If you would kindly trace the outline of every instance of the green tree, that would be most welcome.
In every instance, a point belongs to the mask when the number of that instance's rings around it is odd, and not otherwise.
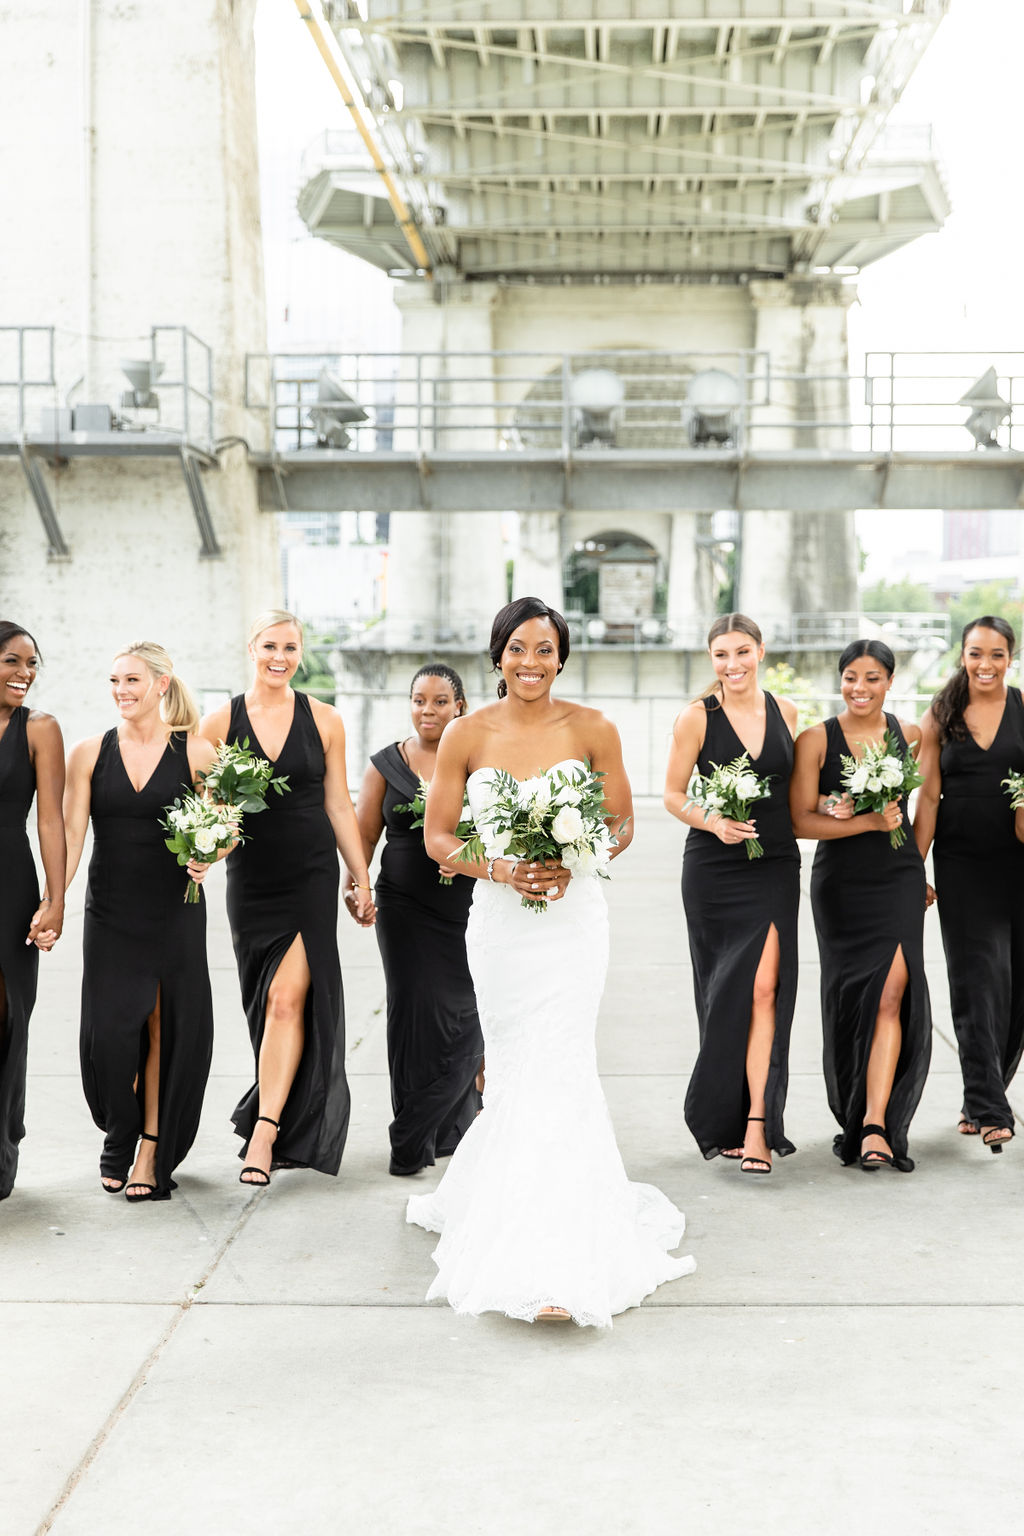
[[[951,650],[944,659],[944,666],[948,671],[959,663],[961,634],[966,625],[978,617],[991,615],[1003,618],[1013,627],[1019,645],[1024,634],[1024,610],[1020,596],[1014,594],[1014,583],[1009,580],[997,580],[971,585],[948,604],[951,626]]]
[[[940,607],[933,595],[924,584],[903,579],[896,582],[879,581],[864,589],[861,595],[862,610],[867,613],[876,612],[938,612]]]

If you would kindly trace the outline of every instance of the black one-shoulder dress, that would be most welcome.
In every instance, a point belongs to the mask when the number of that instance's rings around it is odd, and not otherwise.
[[[761,753],[750,765],[758,776],[771,778],[770,795],[750,807],[764,854],[751,860],[744,845],[724,845],[712,832],[696,826],[689,830],[684,847],[682,889],[689,938],[700,1046],[685,1100],[685,1120],[706,1159],[743,1144],[750,1104],[746,1073],[746,1056],[755,976],[771,925],[778,931],[780,956],[774,1036],[766,1090],[765,1131],[768,1147],[782,1155],[795,1151],[784,1130],[790,1036],[798,979],[797,926],[800,860],[790,818],[788,792],[793,760],[793,741],[775,698],[766,692],[766,731]],[[733,761],[745,750],[718,701],[708,697],[705,741],[696,765],[701,776]]]
[[[418,789],[418,778],[393,743],[370,758],[385,781],[383,812],[386,840],[375,890],[377,912],[376,933],[386,977],[388,1051],[394,1119],[390,1127],[392,1174],[411,1174],[452,1153],[482,1104],[474,1083],[484,1047],[466,952],[465,936],[474,881],[458,874],[448,887],[439,882],[437,865],[424,850],[422,828],[412,828],[412,814],[395,808],[412,800]]]
[[[964,1085],[963,1114],[980,1125],[1013,1128],[1014,1117],[1005,1092],[1017,1069],[1024,1045],[1024,847],[1014,835],[1014,814],[1002,780],[1011,771],[1024,771],[1024,703],[1019,689],[1010,686],[1000,726],[987,752],[973,739],[946,742],[941,749],[942,792],[932,849],[938,910],[947,965],[953,1023],[957,1038]]]
[[[106,1134],[99,1168],[105,1177],[122,1180],[128,1175],[145,1117],[145,1064],[149,1047],[148,1018],[160,998],[160,1066],[155,1199],[167,1199],[175,1186],[171,1175],[193,1144],[198,1128],[212,1054],[213,1012],[207,960],[205,899],[186,905],[187,873],[167,849],[159,819],[165,806],[192,789],[185,732],[173,731],[158,765],[142,789],[136,791],[124,767],[116,727],[105,733],[91,778],[91,812],[94,838],[85,903],[80,1051],[83,1088],[94,1121]]]
[[[36,995],[39,950],[25,942],[31,920],[39,902],[39,888],[26,828],[27,818],[35,793],[36,783],[27,740],[28,707],[14,708],[0,742],[0,975],[6,1004],[0,1007],[0,1200],[12,1194],[18,1165],[19,1145],[25,1134],[25,1117],[28,1029]]]
[[[334,1176],[340,1165],[350,1118],[350,1094],[345,1069],[344,1007],[337,937],[339,866],[335,835],[324,806],[325,755],[308,696],[296,691],[292,726],[274,766],[275,774],[288,777],[289,793],[269,795],[266,810],[244,820],[245,841],[227,859],[227,908],[242,994],[257,1071],[270,983],[297,934],[301,936],[312,980],[305,1001],[303,1054],[280,1119],[272,1166],[308,1167]],[[232,1115],[244,1156],[260,1109],[258,1080],[244,1095]],[[247,714],[243,694],[232,699],[228,742],[248,741],[253,752],[266,757]]]
[[[841,1128],[834,1140],[834,1150],[845,1165],[858,1160],[865,1111],[867,1068],[882,991],[898,948],[902,949],[909,976],[901,1007],[901,1046],[884,1126],[897,1168],[910,1172],[915,1165],[908,1155],[908,1129],[924,1087],[931,1055],[931,1017],[923,954],[925,879],[923,860],[911,835],[906,798],[901,801],[906,842],[893,850],[887,830],[819,842],[812,869],[811,896],[820,957],[825,1079],[829,1105]],[[841,791],[842,755],[853,755],[836,717],[826,719],[827,753],[819,778],[819,793],[826,796]],[[902,754],[907,746],[897,717],[886,713],[886,723]]]

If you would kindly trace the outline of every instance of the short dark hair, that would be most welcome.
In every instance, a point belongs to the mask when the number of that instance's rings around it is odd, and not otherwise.
[[[6,620],[0,620],[0,648],[6,648],[12,639],[19,635],[23,635],[31,641],[37,657],[41,661],[41,657],[38,645],[33,635],[23,626],[14,621]]]
[[[458,672],[449,664],[441,662],[433,662],[422,665],[413,676],[410,687],[410,698],[418,680],[423,677],[434,676],[444,678],[451,686],[456,703],[465,706],[467,702],[464,685]]]
[[[498,611],[493,621],[489,647],[489,654],[494,672],[498,671],[503,653],[512,635],[521,624],[533,618],[547,618],[552,624],[557,633],[559,662],[562,666],[570,653],[570,639],[568,625],[563,615],[535,596],[525,596],[513,600]],[[503,678],[498,685],[498,697],[504,697],[507,689]]]
[[[855,659],[869,657],[878,662],[885,670],[891,678],[896,670],[896,660],[893,652],[888,645],[878,639],[859,639],[852,642],[844,649],[839,658],[837,669],[840,676]]]

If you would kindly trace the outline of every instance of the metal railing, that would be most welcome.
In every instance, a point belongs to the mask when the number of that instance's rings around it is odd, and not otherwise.
[[[990,354],[870,352],[860,372],[800,373],[777,370],[766,351],[659,351],[619,349],[568,353],[511,351],[248,354],[245,373],[245,406],[266,421],[263,450],[282,453],[329,446],[312,412],[328,410],[338,387],[359,410],[340,414],[350,452],[481,454],[499,452],[568,455],[585,448],[642,456],[710,449],[750,453],[792,450],[962,453],[976,447],[1024,450],[1024,352]],[[995,414],[990,435],[982,441],[967,424],[977,407],[963,398],[992,367],[996,371],[988,406]],[[611,394],[597,406],[590,397],[595,371]],[[707,399],[709,381],[721,391],[725,374],[728,402]],[[324,395],[324,371],[331,377]]]
[[[930,651],[939,656],[950,646],[950,619],[946,613],[887,612],[796,613],[777,620],[765,619],[763,629],[766,645],[775,652],[838,652],[855,639],[879,637],[899,652]],[[461,652],[486,652],[491,630],[491,619],[463,615],[444,621],[427,618],[407,619],[383,613],[373,617],[350,615],[318,620],[317,631],[324,646],[344,649],[396,652],[456,648]],[[574,651],[671,649],[703,652],[715,613],[680,615],[627,615],[620,612],[587,613],[567,607],[565,614]]]

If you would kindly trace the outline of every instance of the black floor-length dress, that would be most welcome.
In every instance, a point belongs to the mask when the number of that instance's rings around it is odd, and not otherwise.
[[[898,948],[902,949],[909,976],[901,1007],[901,1046],[885,1121],[886,1137],[898,1166],[908,1172],[915,1166],[907,1154],[909,1126],[923,1090],[931,1055],[931,1018],[923,955],[925,867],[911,835],[905,796],[901,803],[906,842],[893,850],[888,830],[819,842],[812,869],[811,896],[820,957],[825,1079],[829,1105],[841,1128],[833,1148],[846,1165],[858,1159],[866,1105],[867,1069],[881,995]],[[841,792],[842,756],[853,755],[836,717],[826,720],[827,754],[819,778],[820,795]],[[885,714],[886,723],[902,754],[907,745],[896,716]]]
[[[1024,846],[1015,837],[1013,812],[1002,780],[1011,771],[1024,771],[1024,704],[1019,690],[1011,686],[997,734],[986,751],[973,739],[945,742],[941,751],[942,791],[933,846],[933,866],[952,1008],[964,1083],[964,1115],[981,1125],[1013,1128],[1013,1115],[1005,1091],[1019,1064],[1024,1044]]]
[[[196,904],[185,904],[188,875],[165,846],[166,833],[158,823],[164,807],[192,789],[185,732],[172,732],[162,757],[144,787],[136,791],[124,767],[116,727],[105,733],[91,778],[91,812],[94,838],[84,916],[80,1051],[83,1088],[95,1122],[106,1134],[99,1168],[104,1176],[123,1181],[129,1172],[145,1115],[145,1063],[149,1046],[147,1020],[160,997],[160,1066],[155,1198],[168,1198],[174,1185],[171,1175],[191,1147],[197,1133],[212,1053],[213,1011],[207,959],[205,897]]]
[[[412,814],[395,808],[412,800],[419,780],[394,743],[370,758],[386,782],[382,810],[386,837],[376,889],[376,932],[387,984],[387,1041],[394,1119],[390,1127],[392,1173],[413,1173],[452,1153],[482,1104],[474,1082],[484,1048],[464,939],[475,882],[457,875],[449,887],[439,883],[437,864],[425,853],[422,828],[412,828]]]
[[[798,975],[797,930],[800,860],[790,818],[788,792],[793,760],[793,741],[775,698],[766,692],[766,731],[761,753],[752,763],[752,772],[771,779],[770,796],[754,803],[750,811],[765,853],[751,860],[743,844],[725,845],[712,832],[699,826],[689,829],[684,848],[682,890],[692,964],[700,1047],[685,1100],[685,1120],[706,1159],[743,1144],[750,1103],[746,1072],[746,1056],[755,976],[772,923],[779,936],[780,960],[774,1035],[766,1089],[765,1132],[768,1147],[783,1155],[796,1150],[785,1134],[783,1121],[788,1082],[788,1054]],[[733,761],[745,750],[718,701],[708,697],[705,741],[696,765],[702,776]]]
[[[245,841],[227,859],[227,906],[240,983],[257,1070],[270,985],[280,963],[297,935],[301,935],[311,977],[305,1003],[303,1052],[283,1111],[274,1147],[274,1165],[312,1168],[334,1176],[340,1165],[350,1117],[350,1095],[345,1069],[344,1007],[337,935],[340,870],[335,835],[324,806],[325,755],[308,696],[296,691],[292,726],[274,766],[276,775],[288,777],[288,793],[269,793],[266,810],[244,820]],[[253,752],[266,757],[247,714],[243,694],[232,699],[228,742],[248,741]],[[260,1112],[258,1081],[242,1097],[231,1118],[246,1147]]]
[[[27,742],[28,707],[14,708],[0,742],[0,973],[6,998],[5,1012],[0,1008],[0,1200],[11,1194],[17,1170],[19,1145],[24,1136],[28,1028],[36,994],[39,949],[24,942],[39,899],[39,887],[26,829],[27,816],[35,793],[35,776]]]

